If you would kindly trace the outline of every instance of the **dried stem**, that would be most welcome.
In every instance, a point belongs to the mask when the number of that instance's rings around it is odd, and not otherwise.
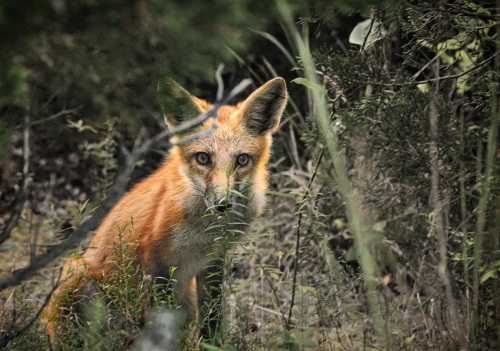
[[[45,298],[42,304],[38,309],[34,316],[23,326],[17,329],[12,330],[3,337],[0,341],[0,347],[6,347],[12,341],[17,338],[21,336],[38,320],[41,314],[47,305],[51,297],[55,291],[58,285],[60,278],[61,278],[62,268],[59,271],[57,279],[52,288]]]
[[[296,238],[295,251],[294,266],[291,297],[289,312],[286,322],[286,327],[289,331],[291,328],[291,321],[295,302],[297,282],[297,276],[299,268],[300,256],[301,229],[303,214],[302,208],[305,202],[310,194],[313,182],[317,174],[320,165],[324,155],[324,148],[322,148],[318,157],[318,159],[308,183],[305,191],[301,200],[297,205],[297,210],[299,214],[298,219],[296,231]]]
[[[445,214],[443,210],[444,206],[441,196],[440,183],[440,171],[439,148],[438,144],[439,136],[439,120],[440,116],[439,109],[439,80],[436,80],[433,92],[431,97],[429,117],[430,127],[430,134],[431,140],[429,149],[431,169],[431,203],[433,210],[433,228],[437,236],[439,245],[439,259],[438,272],[444,286],[446,294],[447,303],[449,310],[448,320],[455,336],[464,335],[458,330],[457,320],[457,312],[448,271],[448,252],[447,248],[448,242],[448,231],[445,225]],[[439,78],[439,69],[440,62],[436,61],[433,68],[435,76]]]

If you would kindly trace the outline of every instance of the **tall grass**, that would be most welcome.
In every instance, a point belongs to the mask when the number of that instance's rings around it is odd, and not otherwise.
[[[383,315],[382,298],[377,288],[380,275],[380,270],[375,257],[375,252],[379,238],[370,230],[372,221],[367,211],[361,194],[353,187],[353,183],[348,177],[344,150],[339,147],[337,137],[332,128],[330,118],[331,113],[328,107],[325,91],[317,76],[315,64],[307,41],[307,37],[300,34],[294,22],[290,7],[285,1],[277,1],[278,9],[294,42],[297,47],[304,71],[304,80],[298,81],[307,87],[307,92],[312,102],[312,114],[325,143],[331,160],[334,166],[334,178],[338,190],[346,204],[346,210],[350,225],[354,234],[355,244],[363,274],[363,278],[366,289],[366,293],[375,330],[379,336],[385,341],[386,349],[390,349],[390,335]]]

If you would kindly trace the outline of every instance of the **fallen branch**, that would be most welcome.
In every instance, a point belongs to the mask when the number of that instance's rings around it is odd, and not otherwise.
[[[109,193],[107,198],[91,218],[83,223],[82,226],[73,232],[66,241],[54,247],[48,252],[33,259],[32,264],[24,268],[14,271],[12,275],[4,278],[0,279],[0,291],[10,287],[15,286],[33,276],[37,271],[46,266],[65,253],[75,248],[88,237],[89,233],[95,230],[105,216],[117,202],[125,191],[134,169],[138,161],[160,141],[175,134],[185,132],[193,129],[205,122],[207,119],[216,117],[220,107],[226,104],[250,85],[251,81],[249,79],[245,79],[238,84],[224,99],[215,103],[210,110],[203,113],[191,120],[181,124],[177,127],[160,133],[152,138],[147,140],[141,144],[136,141],[132,152],[128,152],[123,170],[119,172],[115,182]]]

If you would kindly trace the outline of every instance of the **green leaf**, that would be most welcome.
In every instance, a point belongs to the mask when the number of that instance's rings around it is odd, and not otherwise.
[[[85,131],[89,131],[95,134],[97,134],[98,133],[96,129],[89,125],[85,124],[84,123],[81,119],[77,121],[68,120],[68,126],[75,129],[80,133]]]
[[[299,77],[301,78],[296,78],[291,81],[294,83],[300,85],[302,85],[311,90],[316,91],[322,91],[324,90],[322,86],[316,83],[310,81],[305,78],[303,78]]]
[[[421,92],[425,94],[429,92],[430,90],[430,84],[426,83],[420,83],[422,84],[417,84],[417,89]]]
[[[273,43],[285,56],[289,62],[292,66],[296,66],[297,65],[295,60],[292,55],[281,43],[277,38],[269,33],[251,29],[252,31]]]
[[[349,37],[349,43],[356,45],[363,46],[364,43],[364,50],[372,45],[377,41],[382,39],[388,34],[383,28],[381,23],[376,20],[368,19],[358,23],[353,29]]]
[[[484,283],[491,278],[497,277],[496,276],[498,272],[498,269],[491,269],[482,274],[480,278],[480,283],[482,284]]]

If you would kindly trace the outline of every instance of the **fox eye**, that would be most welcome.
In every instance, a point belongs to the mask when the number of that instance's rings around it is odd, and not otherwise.
[[[248,154],[244,153],[239,155],[238,154],[236,161],[237,165],[241,167],[245,166],[249,163],[250,159],[250,157]]]
[[[195,154],[195,158],[196,162],[200,165],[205,166],[209,165],[211,161],[210,155],[208,153],[204,152],[199,152]]]

